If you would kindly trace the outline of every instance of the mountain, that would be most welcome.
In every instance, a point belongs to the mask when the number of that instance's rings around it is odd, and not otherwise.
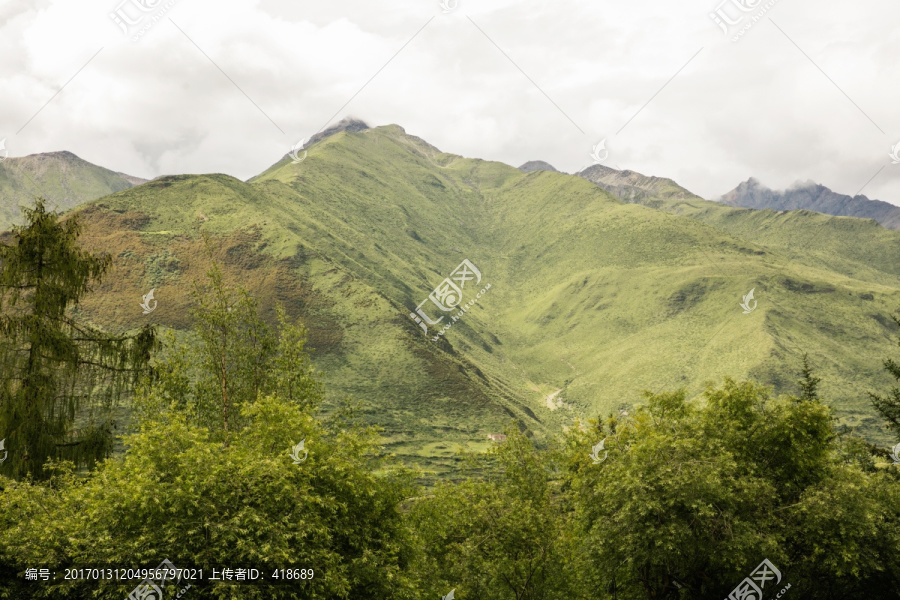
[[[535,171],[541,171],[560,172],[548,163],[540,160],[535,161],[529,161],[518,167],[520,170],[527,173]]]
[[[369,129],[369,127],[364,121],[351,117],[346,117],[337,123],[328,127],[322,131],[311,136],[304,147],[308,147],[326,138],[343,131],[354,133]]]
[[[30,155],[24,157],[8,158],[0,163],[0,232],[22,222],[20,205],[30,205],[36,195],[46,197],[50,207],[66,210],[88,201],[144,183],[143,179],[112,171],[85,161],[70,152],[63,151]]]
[[[822,185],[813,182],[799,183],[784,191],[775,191],[764,186],[754,178],[750,178],[722,197],[719,202],[730,206],[762,209],[785,210],[795,210],[804,209],[837,216],[846,216],[873,219],[888,229],[900,230],[900,207],[878,200],[871,200],[863,195],[853,196],[839,194]]]
[[[705,200],[683,188],[671,179],[645,176],[631,171],[620,171],[596,164],[578,174],[624,201],[639,204],[672,214],[702,221],[746,241],[765,246],[771,250],[776,250],[794,262],[816,268],[828,268],[849,276],[876,281],[885,273],[900,274],[900,264],[896,263],[895,233],[886,231],[874,220],[833,216],[806,210],[788,211],[736,208],[714,201]],[[866,240],[862,247],[854,244],[858,236]]]
[[[890,385],[881,360],[896,351],[896,330],[887,315],[900,304],[900,235],[871,221],[800,211],[782,213],[736,208],[700,199],[670,180],[593,167],[577,176],[542,170],[524,172],[509,165],[445,153],[394,125],[334,133],[309,146],[307,159],[296,164],[286,156],[247,183],[222,174],[168,176],[91,201],[75,210],[84,221],[84,246],[114,256],[111,273],[79,309],[85,318],[114,330],[132,330],[149,322],[181,332],[189,327],[190,290],[210,266],[201,234],[209,234],[214,255],[230,280],[245,286],[260,300],[263,314],[273,321],[276,302],[308,326],[314,363],[324,374],[331,401],[350,395],[362,402],[364,418],[383,427],[387,450],[437,476],[454,476],[458,449],[481,450],[511,421],[539,441],[577,417],[602,417],[643,401],[642,390],[684,390],[696,397],[710,379],[753,377],[780,393],[796,393],[801,355],[807,352],[839,421],[877,442],[887,439],[865,393]],[[443,312],[429,296],[453,306],[452,285],[462,285],[464,311]],[[159,305],[145,316],[138,303],[152,287]],[[418,305],[429,319],[442,321],[424,332],[415,312]],[[740,305],[752,289],[755,297],[749,313]],[[607,189],[639,201],[626,203]]]
[[[648,201],[652,199],[667,199],[674,200],[699,198],[670,179],[648,176],[628,170],[621,171],[599,164],[595,164],[578,173],[579,176],[590,181],[625,202],[644,204],[655,208],[659,207]]]

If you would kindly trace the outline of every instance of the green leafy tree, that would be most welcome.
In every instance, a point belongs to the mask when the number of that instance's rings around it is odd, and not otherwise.
[[[278,568],[313,569],[313,578],[277,586],[212,584],[191,590],[191,597],[226,599],[413,598],[406,571],[408,544],[398,505],[409,494],[409,478],[393,471],[377,457],[376,432],[347,422],[317,419],[275,396],[267,396],[242,405],[245,428],[232,434],[230,445],[212,439],[207,428],[189,425],[184,415],[171,410],[143,423],[140,432],[126,437],[128,449],[124,457],[108,460],[83,481],[61,466],[59,478],[51,487],[7,481],[0,499],[0,554],[15,567],[21,586],[5,580],[9,592],[28,589],[36,599],[125,598],[138,582],[57,581],[39,585],[21,580],[24,568],[39,565],[63,574],[66,566],[129,566],[153,568],[166,558],[179,568],[205,566],[207,579],[211,568],[246,566],[265,570],[267,578]],[[308,453],[299,465],[291,458],[291,448],[303,439]]]
[[[623,422],[597,423],[586,431],[576,427],[569,433],[570,468],[577,497],[584,555],[591,558],[584,577],[593,591],[591,598],[649,599],[678,598],[682,589],[692,597],[706,597],[717,591],[759,555],[767,555],[776,545],[768,534],[775,487],[765,480],[745,477],[734,453],[744,449],[737,447],[722,450],[723,444],[711,444],[698,408],[686,401],[683,392],[647,396],[649,401]],[[604,437],[607,459],[594,465],[587,451]]]
[[[76,216],[62,220],[57,212],[48,211],[40,198],[33,208],[25,209],[26,224],[13,229],[13,244],[0,245],[0,437],[5,438],[8,457],[0,471],[18,478],[27,474],[45,478],[43,467],[47,458],[63,458],[88,467],[109,454],[113,438],[113,411],[122,395],[130,390],[146,367],[157,344],[153,328],[146,327],[134,335],[110,335],[75,319],[71,309],[98,283],[110,264],[109,256],[94,256],[77,245],[81,227]],[[73,423],[78,419],[77,433]]]
[[[302,325],[289,324],[282,306],[277,309],[278,335],[258,315],[258,303],[246,290],[227,285],[220,267],[214,262],[208,273],[208,285],[195,287],[193,294],[195,305],[191,312],[197,343],[177,346],[174,336],[169,337],[173,349],[160,358],[155,367],[154,396],[167,402],[173,402],[188,415],[190,422],[207,427],[212,437],[228,443],[230,434],[244,427],[241,405],[254,401],[261,395],[274,394],[306,411],[316,411],[322,400],[321,386],[315,377],[308,354],[305,350],[306,330]],[[146,410],[159,410],[155,405]]]
[[[770,398],[766,389],[749,382],[737,383],[727,378],[721,388],[708,387],[703,402],[688,402],[683,392],[654,394],[627,419],[573,429],[567,436],[571,485],[575,493],[583,555],[590,558],[581,577],[593,592],[587,597],[628,599],[723,598],[766,557],[780,568],[794,598],[895,598],[900,585],[900,561],[895,550],[900,528],[900,512],[890,494],[900,492],[896,480],[886,473],[866,472],[838,455],[830,410],[816,399]],[[586,451],[604,437],[608,458],[598,465],[591,462]]]
[[[198,366],[204,372],[215,376],[201,378],[195,394],[197,414],[212,431],[220,430],[226,441],[230,430],[241,429],[240,407],[243,402],[253,400],[267,388],[268,368],[275,354],[275,340],[268,326],[257,316],[258,304],[246,290],[233,290],[225,285],[219,266],[215,262],[208,274],[210,284],[208,292],[197,288],[193,295],[197,306],[192,312],[194,328],[201,341]],[[212,426],[213,414],[220,418],[221,428]]]
[[[536,450],[529,439],[516,428],[506,430],[507,440],[484,457],[471,460],[472,470],[497,470],[487,481],[470,478],[459,484],[440,483],[433,495],[416,501],[410,512],[410,521],[417,535],[419,550],[416,568],[425,597],[442,597],[455,588],[454,596],[461,600],[483,598],[525,600],[574,598],[580,582],[572,575],[576,570],[572,532],[567,526],[571,509],[559,488],[559,478],[554,476],[555,458],[550,452]]]

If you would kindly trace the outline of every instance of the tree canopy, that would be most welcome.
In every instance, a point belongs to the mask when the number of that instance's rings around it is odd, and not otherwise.
[[[63,219],[57,213],[47,210],[42,199],[37,200],[34,207],[25,210],[26,223],[13,229],[13,244],[0,244],[0,433],[9,457],[0,467],[0,472],[18,477],[28,474],[44,478],[43,464],[48,457],[67,459],[88,467],[109,454],[113,439],[113,411],[123,394],[128,392],[145,369],[157,344],[154,330],[148,326],[133,334],[112,335],[77,319],[71,311],[102,277],[110,265],[110,256],[94,256],[77,245],[81,229],[77,216]]]

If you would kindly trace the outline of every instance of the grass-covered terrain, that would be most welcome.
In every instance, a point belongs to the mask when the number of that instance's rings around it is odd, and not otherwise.
[[[620,380],[606,384],[598,374],[613,371],[586,348],[579,327],[584,322],[625,348],[628,338],[660,336],[660,355],[707,332],[720,293],[734,283],[726,267],[708,276],[710,258],[739,263],[728,235],[700,221],[614,201],[589,182],[534,173],[525,179],[497,178],[487,188],[504,201],[483,209],[500,226],[484,236],[499,274],[481,289],[496,288],[433,344],[409,321],[392,317],[397,281],[417,264],[385,236],[376,241],[397,260],[376,265],[354,230],[362,223],[348,217],[341,242],[316,241],[348,262],[340,265],[302,245],[302,229],[314,220],[338,232],[326,209],[277,221],[289,234],[256,221],[266,198],[255,186],[220,176],[160,180],[157,195],[185,219],[210,197],[247,226],[214,230],[205,204],[194,229],[175,232],[172,224],[115,199],[80,210],[80,218],[62,217],[39,200],[26,213],[27,224],[0,238],[0,451],[0,597],[12,600],[107,598],[298,599],[394,598],[646,600],[737,597],[795,597],[799,600],[896,600],[900,582],[899,443],[889,451],[841,427],[835,411],[847,398],[823,395],[819,370],[804,352],[796,373],[777,361],[740,364],[719,335],[741,329],[758,344],[815,337],[816,326],[842,332],[833,321],[800,321],[793,306],[780,312],[782,328],[726,314],[712,338],[735,368],[756,369],[750,381],[725,377],[688,399],[690,380],[602,418],[571,418],[576,410],[598,410],[610,398],[579,404],[584,388],[660,377],[648,352],[604,353]],[[900,433],[900,368],[895,345],[879,357],[889,382],[877,388],[872,407],[895,441]],[[744,269],[775,272],[791,293],[836,294],[836,275],[817,288],[797,277],[815,269],[784,266],[769,256],[770,264],[744,261]],[[521,213],[530,212],[563,230],[547,247],[509,232],[538,230]],[[129,314],[131,289],[142,283],[159,287],[158,301],[144,294],[142,327]],[[551,393],[539,384],[555,378],[551,350],[576,374]],[[627,235],[621,222],[640,229],[638,216],[658,227],[657,237]],[[328,398],[306,349],[313,342],[332,392]],[[603,241],[576,253],[568,246],[599,230]],[[513,415],[490,445],[477,433]],[[676,363],[693,376],[717,357]],[[792,375],[795,393],[773,395],[760,379],[786,389]],[[419,242],[442,233],[423,218]],[[338,396],[346,391],[364,400],[364,408]],[[645,304],[661,306],[662,316],[642,311]],[[547,209],[558,191],[563,211]],[[620,296],[650,298],[624,306]],[[288,200],[270,192],[270,208]],[[683,346],[677,349],[696,360],[699,351]],[[387,424],[386,440],[371,422]],[[546,259],[577,276],[546,267]],[[847,360],[835,344],[824,350]],[[386,218],[376,206],[369,220]]]
[[[113,268],[95,294],[82,303],[83,316],[105,327],[130,331],[147,322],[185,331],[192,287],[210,267],[200,233],[207,232],[227,278],[248,288],[271,320],[277,301],[309,328],[314,365],[325,374],[330,401],[349,395],[363,402],[367,419],[384,427],[388,447],[408,462],[444,473],[458,463],[457,449],[482,450],[510,418],[540,439],[579,416],[605,415],[641,401],[640,390],[660,391],[683,387],[695,398],[708,380],[756,378],[782,392],[795,392],[801,355],[806,351],[822,379],[822,398],[832,399],[839,420],[876,443],[888,440],[869,407],[868,390],[882,390],[890,382],[880,363],[893,347],[890,314],[900,303],[900,234],[863,220],[800,211],[783,214],[732,208],[699,199],[668,180],[617,182],[645,192],[628,203],[582,177],[542,171],[525,173],[508,165],[446,154],[393,125],[354,133],[342,132],[318,141],[298,165],[286,157],[247,183],[220,174],[164,177],[105,197],[78,209],[85,223],[84,245],[113,255]],[[436,343],[408,315],[466,257],[479,268],[490,290]],[[152,287],[159,305],[145,316],[138,303]],[[739,303],[752,288],[758,307],[745,315]],[[439,313],[429,301],[424,307],[435,318]]]
[[[72,153],[63,151],[9,158],[0,162],[0,232],[22,223],[20,206],[31,206],[35,196],[42,196],[55,208],[66,210],[108,194],[126,189],[146,180],[111,171],[83,160]]]

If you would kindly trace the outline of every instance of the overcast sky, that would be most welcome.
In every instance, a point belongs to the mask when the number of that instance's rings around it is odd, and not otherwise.
[[[395,123],[447,152],[517,165],[538,158],[570,173],[591,165],[591,147],[606,139],[606,165],[671,178],[703,197],[716,198],[752,175],[776,190],[811,179],[842,193],[865,195],[900,205],[900,168],[888,155],[900,139],[900,3],[889,0],[847,2],[811,0],[575,0],[446,0],[446,13],[438,0],[77,0],[0,0],[0,133],[11,156],[66,149],[93,163],[148,179],[162,174],[223,172],[245,180],[274,163],[295,143],[349,114],[376,126]],[[710,14],[735,25],[717,25]]]

